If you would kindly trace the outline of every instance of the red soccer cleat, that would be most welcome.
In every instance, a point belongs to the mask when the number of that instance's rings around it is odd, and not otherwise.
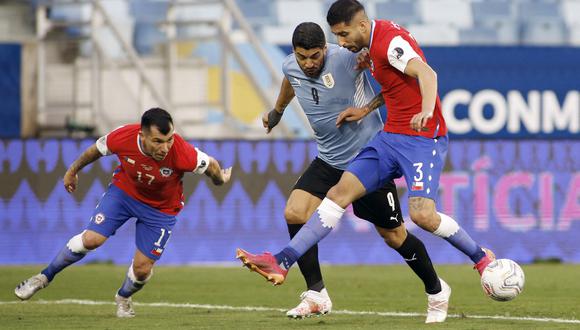
[[[484,248],[481,249],[485,252],[485,255],[479,262],[474,265],[474,269],[477,269],[480,275],[481,276],[486,267],[493,261],[497,259],[495,255],[491,250]]]
[[[288,271],[279,266],[274,256],[268,252],[261,254],[254,255],[242,249],[238,248],[236,252],[236,258],[241,260],[245,266],[249,268],[251,271],[255,271],[275,285],[281,285],[284,281]]]

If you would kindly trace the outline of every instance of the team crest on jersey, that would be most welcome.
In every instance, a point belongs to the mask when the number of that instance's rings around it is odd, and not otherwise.
[[[153,170],[153,167],[149,165],[143,164],[141,164],[141,166],[144,170],[149,171]]]
[[[334,79],[331,73],[328,73],[322,76],[322,78],[323,82],[326,87],[330,89],[334,87],[335,83]]]
[[[99,225],[100,224],[105,221],[105,215],[103,213],[99,213],[94,216],[94,220],[95,224]]]
[[[160,172],[163,177],[168,177],[172,175],[173,171],[172,169],[166,167],[162,167],[161,169],[160,167]]]

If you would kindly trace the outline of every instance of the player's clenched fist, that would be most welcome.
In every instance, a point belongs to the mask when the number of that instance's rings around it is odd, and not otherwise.
[[[70,171],[67,171],[64,176],[63,181],[64,186],[67,191],[67,192],[71,193],[75,191],[78,183],[78,176],[77,174]]]

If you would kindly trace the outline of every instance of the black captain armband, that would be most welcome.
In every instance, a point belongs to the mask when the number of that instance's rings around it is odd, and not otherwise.
[[[276,126],[280,121],[283,115],[283,110],[281,113],[277,111],[274,109],[272,109],[268,114],[268,127],[270,130]]]

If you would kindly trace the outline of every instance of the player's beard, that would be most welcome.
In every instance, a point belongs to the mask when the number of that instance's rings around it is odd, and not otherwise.
[[[302,69],[305,75],[311,78],[318,78],[323,70],[325,65],[325,61],[326,59],[324,58],[320,66],[316,68],[308,69]]]

